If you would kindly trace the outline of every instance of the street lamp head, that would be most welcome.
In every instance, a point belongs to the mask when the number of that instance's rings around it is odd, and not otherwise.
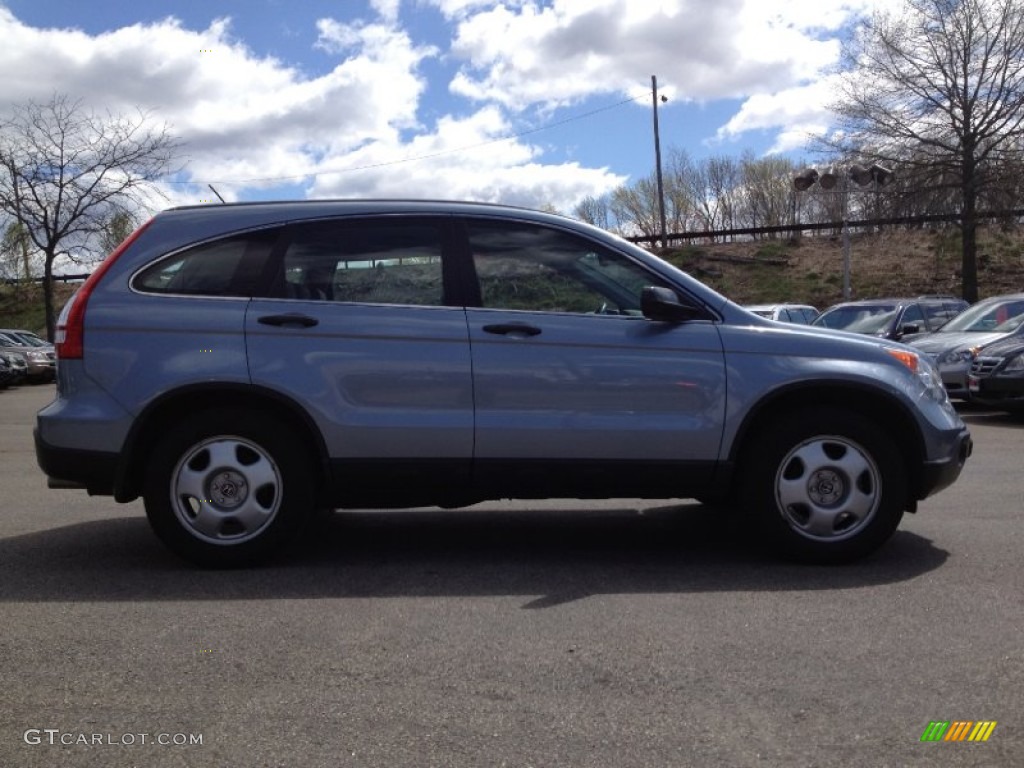
[[[793,176],[793,186],[799,191],[806,191],[820,178],[817,169],[809,168]]]
[[[831,167],[821,174],[818,183],[824,189],[829,190],[835,187],[838,182],[839,176],[836,170]]]
[[[880,186],[884,186],[892,182],[895,178],[895,173],[891,170],[874,163],[869,170],[872,180]]]
[[[849,167],[849,177],[860,186],[866,185],[872,181],[872,175],[870,170],[859,164],[854,164]]]

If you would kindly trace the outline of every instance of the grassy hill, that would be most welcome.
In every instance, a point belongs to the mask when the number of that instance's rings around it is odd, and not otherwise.
[[[729,243],[695,244],[663,251],[660,255],[741,304],[788,301],[824,307],[842,300],[842,240],[840,236],[817,235],[798,238]],[[851,235],[851,284],[853,298],[864,298],[942,293],[960,296],[960,239],[956,230],[897,231]],[[990,227],[979,231],[979,289],[981,297],[1024,291],[1024,230]],[[41,288],[37,286],[4,286],[0,286],[0,327],[22,328],[42,333],[46,332]],[[77,286],[57,283],[54,305],[59,309]]]
[[[659,254],[740,304],[786,301],[811,304],[822,308],[842,300],[842,237],[821,235],[790,239],[766,240],[737,243],[691,245]],[[957,231],[918,230],[851,235],[851,291],[853,299],[930,294],[961,295],[961,243]],[[979,231],[979,297],[1024,291],[1024,231],[1006,231],[993,227]]]
[[[33,331],[45,338],[46,327],[42,287],[38,285],[24,285],[20,286],[0,285],[0,328],[13,328]],[[68,299],[79,284],[69,284],[59,283],[55,285],[54,304],[58,313]]]

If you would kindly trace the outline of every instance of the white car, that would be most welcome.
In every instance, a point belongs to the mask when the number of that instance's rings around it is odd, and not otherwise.
[[[810,325],[821,312],[811,305],[779,303],[780,304],[768,304],[748,305],[743,308],[758,315],[772,320]]]

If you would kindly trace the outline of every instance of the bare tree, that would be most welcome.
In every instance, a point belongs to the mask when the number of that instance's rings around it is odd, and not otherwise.
[[[985,188],[1018,150],[1024,125],[1024,4],[1019,0],[905,0],[899,10],[875,13],[851,39],[844,53],[845,74],[834,109],[839,119],[837,138],[823,140],[834,151],[855,152],[877,162],[911,166],[909,174],[919,183],[938,191],[945,189],[955,192],[962,235],[962,293],[969,302],[978,299],[977,244],[978,203]]]
[[[749,152],[744,152],[740,163],[742,182],[743,207],[747,217],[747,227],[778,226],[784,224],[790,219],[793,208],[794,192],[791,181],[794,168],[793,162],[783,158],[772,156],[757,159]]]
[[[623,185],[612,191],[609,204],[612,214],[627,234],[638,234],[652,238],[660,234],[660,223],[657,186],[653,173],[647,177],[640,179],[631,185]]]
[[[718,229],[727,229],[735,227],[736,198],[740,185],[740,167],[732,158],[720,156],[708,158],[693,166],[691,175],[685,180],[694,207],[695,227],[702,230],[711,231]]]
[[[0,210],[23,226],[35,247],[42,253],[47,334],[53,339],[54,321],[52,273],[55,259],[63,255],[75,260],[96,258],[102,245],[102,234],[114,215],[144,207],[144,194],[155,189],[151,182],[168,173],[179,143],[169,134],[167,126],[155,129],[149,127],[149,115],[141,111],[133,117],[96,113],[64,95],[55,95],[45,103],[30,101],[15,107],[7,118],[0,120]]]
[[[574,216],[580,220],[606,230],[611,230],[612,226],[608,197],[605,195],[598,198],[591,196],[587,196],[580,201],[574,209]]]
[[[139,224],[136,216],[129,210],[115,208],[112,213],[101,222],[98,235],[100,252],[106,254],[111,252],[135,230]]]
[[[694,197],[692,186],[694,177],[698,174],[698,167],[684,150],[672,149],[669,154],[668,166],[664,178],[664,187],[666,199],[667,232],[685,232],[700,227],[697,206],[697,201]]]
[[[23,225],[19,221],[15,221],[4,229],[3,235],[0,239],[0,276],[11,279],[29,280],[31,276],[31,265],[30,258],[31,242]]]

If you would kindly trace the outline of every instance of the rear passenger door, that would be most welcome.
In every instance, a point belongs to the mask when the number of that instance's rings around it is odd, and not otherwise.
[[[467,481],[473,446],[473,410],[470,356],[464,307],[451,305],[447,243],[450,230],[447,217],[386,216],[295,224],[289,226],[275,254],[278,265],[270,296],[253,300],[246,316],[246,337],[252,382],[288,396],[306,408],[323,433],[339,487],[346,491],[387,481],[383,489],[401,490],[403,476],[411,487],[442,487]]]

